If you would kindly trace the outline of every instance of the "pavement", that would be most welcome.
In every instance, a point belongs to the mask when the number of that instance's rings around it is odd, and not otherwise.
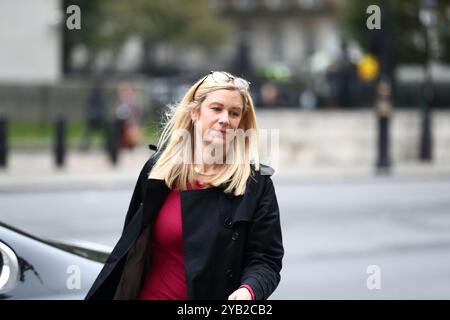
[[[0,192],[5,192],[26,189],[31,191],[49,188],[68,188],[72,189],[77,187],[108,188],[134,184],[141,168],[152,152],[146,147],[142,146],[132,150],[124,150],[120,154],[117,166],[112,165],[105,152],[101,150],[94,150],[86,152],[75,150],[67,152],[64,168],[56,168],[53,156],[48,150],[10,150],[7,168],[0,168]],[[353,166],[339,166],[286,163],[280,163],[273,178],[276,181],[284,183],[295,182],[348,180],[353,179],[363,179],[375,176],[403,178],[408,179],[423,179],[450,178],[450,164],[444,164],[413,162],[412,163],[394,164],[391,168],[390,173],[378,174],[372,164]]]

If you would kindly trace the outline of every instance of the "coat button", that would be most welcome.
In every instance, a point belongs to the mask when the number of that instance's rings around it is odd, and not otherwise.
[[[230,217],[226,217],[224,223],[225,221],[226,226],[230,227],[232,225],[232,221]]]
[[[235,231],[232,236],[232,240],[235,241],[237,240],[239,236],[239,232],[237,231]]]
[[[231,269],[228,269],[226,273],[228,278],[231,278],[229,279],[233,278],[233,273]]]

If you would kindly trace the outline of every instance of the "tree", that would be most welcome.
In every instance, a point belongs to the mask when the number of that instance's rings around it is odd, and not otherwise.
[[[395,63],[399,64],[404,63],[418,63],[423,64],[426,58],[425,51],[425,34],[419,18],[420,1],[387,0],[391,7],[392,16],[393,40]],[[365,51],[374,53],[376,49],[374,46],[373,38],[377,31],[373,30],[369,30],[366,26],[366,21],[370,15],[366,13],[366,9],[371,5],[377,5],[382,8],[381,0],[347,0],[342,2],[339,15],[347,36],[355,39],[362,47]],[[437,13],[438,17],[439,53],[438,59],[444,62],[450,62],[450,14],[450,0],[439,0],[438,3]]]
[[[90,51],[91,60],[95,54],[95,50],[98,46],[97,41],[97,36],[96,32],[92,32],[92,30],[97,30],[99,22],[98,17],[99,17],[101,1],[83,0],[64,0],[62,10],[65,17],[67,18],[66,9],[71,5],[76,5],[80,7],[81,11],[81,30],[69,30],[63,22],[62,32],[63,44],[63,51],[62,68],[64,73],[70,72],[70,64],[69,59],[71,50],[78,44],[82,44],[92,49]]]
[[[65,0],[65,6],[74,3],[80,5],[84,21],[83,31],[76,35],[66,32],[67,38],[65,42],[69,47],[77,43],[83,43],[93,52],[101,48],[110,48],[115,53],[130,36],[137,36],[142,40],[144,51],[142,66],[143,71],[150,71],[149,58],[152,49],[161,42],[187,44],[203,48],[210,49],[223,42],[229,31],[228,24],[213,14],[208,7],[208,0],[166,0],[162,1],[152,0],[131,0],[73,1]]]

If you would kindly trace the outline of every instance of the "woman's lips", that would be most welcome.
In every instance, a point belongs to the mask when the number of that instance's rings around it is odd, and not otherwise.
[[[226,130],[211,129],[214,130],[212,131],[222,135],[226,135]]]

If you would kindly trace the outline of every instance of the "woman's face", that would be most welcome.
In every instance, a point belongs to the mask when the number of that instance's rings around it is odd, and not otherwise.
[[[197,121],[197,125],[203,138],[203,143],[211,143],[215,145],[224,145],[226,141],[226,130],[229,129],[228,134],[232,133],[232,130],[237,129],[242,118],[243,110],[243,99],[239,91],[235,90],[221,89],[208,93],[205,99],[200,106],[200,110],[199,114],[195,111],[192,115],[192,119]]]

